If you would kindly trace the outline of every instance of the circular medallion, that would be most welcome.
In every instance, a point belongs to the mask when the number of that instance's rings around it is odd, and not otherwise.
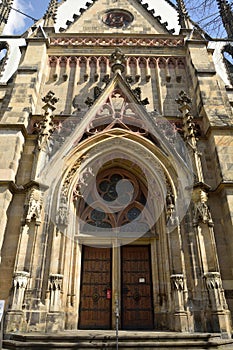
[[[134,19],[132,14],[129,12],[125,10],[117,9],[111,9],[113,10],[108,10],[102,17],[102,21],[107,25],[110,27],[115,28],[124,28],[128,26],[133,20]]]

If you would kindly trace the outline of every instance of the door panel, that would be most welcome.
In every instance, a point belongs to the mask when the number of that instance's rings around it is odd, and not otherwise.
[[[143,330],[153,329],[153,310],[152,293],[151,270],[150,246],[138,246],[123,246],[121,255],[122,259],[122,266],[121,270],[122,280],[122,303],[121,307],[122,323],[122,329],[145,329]]]
[[[111,299],[106,298],[111,294],[106,291],[111,288],[111,249],[105,248],[96,248],[87,246],[83,246],[82,259],[81,293],[80,306],[80,310],[79,329],[111,329]]]

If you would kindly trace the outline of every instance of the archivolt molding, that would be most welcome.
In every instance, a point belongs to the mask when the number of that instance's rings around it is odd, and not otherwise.
[[[69,166],[63,174],[58,197],[58,214],[61,210],[60,205],[64,210],[64,201],[70,206],[74,199],[81,197],[84,194],[89,182],[98,171],[104,163],[116,159],[125,159],[140,165],[142,171],[147,172],[151,188],[160,187],[161,191],[166,192],[173,192],[174,198],[176,195],[175,175],[175,170],[171,175],[167,170],[167,168],[172,169],[171,164],[163,164],[157,155],[140,143],[138,137],[134,140],[113,135],[115,137],[108,137],[111,135],[107,135],[107,139],[98,140],[97,144],[93,142],[88,147],[84,148],[82,154],[79,148],[79,155],[83,154],[77,159],[78,146],[67,159]],[[60,218],[58,220],[65,220]]]

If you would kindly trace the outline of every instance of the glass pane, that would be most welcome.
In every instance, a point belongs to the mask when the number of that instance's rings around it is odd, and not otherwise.
[[[119,182],[122,178],[123,177],[119,174],[116,174],[112,175],[110,179],[111,181],[111,182],[115,183]]]
[[[130,209],[127,214],[127,218],[131,221],[132,221],[140,215],[141,211],[141,210],[135,207],[134,207]]]
[[[106,216],[106,214],[102,211],[100,211],[96,209],[94,209],[91,213],[91,219],[95,221],[99,221],[103,220]]]
[[[102,181],[99,185],[99,187],[100,191],[105,192],[108,190],[110,183],[106,180]]]

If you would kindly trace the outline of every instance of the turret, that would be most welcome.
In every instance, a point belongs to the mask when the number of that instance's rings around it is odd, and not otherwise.
[[[50,2],[47,10],[43,18],[44,18],[44,28],[54,28],[54,26],[56,22],[57,10],[58,4],[58,0],[50,0]]]
[[[9,16],[11,9],[12,3],[13,5],[13,0],[2,0],[1,4],[0,5],[0,35],[2,34],[5,26],[8,21]]]
[[[181,29],[190,29],[189,21],[189,17],[188,12],[185,6],[184,0],[177,0],[177,7],[178,13],[179,23],[181,27]]]
[[[227,0],[217,0],[217,2],[219,9],[220,15],[222,19],[223,24],[227,33],[228,38],[231,39],[233,38],[233,25],[232,27],[233,19],[233,12],[231,6],[228,2]]]

